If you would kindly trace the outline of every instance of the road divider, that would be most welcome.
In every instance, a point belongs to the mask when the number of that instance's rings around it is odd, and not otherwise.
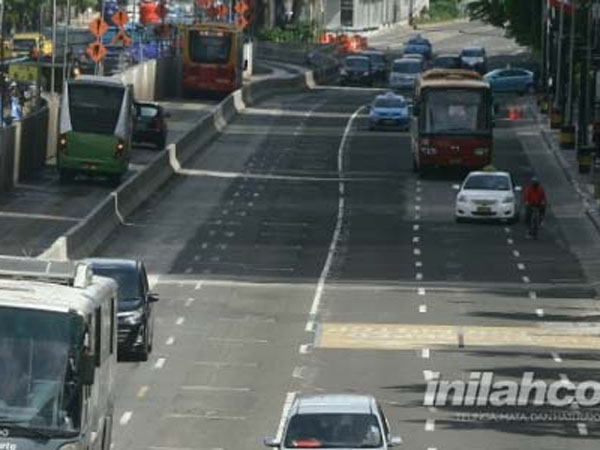
[[[253,105],[270,97],[312,89],[318,83],[327,81],[337,76],[337,66],[332,64],[323,68],[298,74],[275,79],[260,80],[249,84],[229,95],[182,137],[159,154],[143,169],[102,200],[90,213],[63,235],[57,238],[38,258],[43,259],[78,259],[92,255],[113,232],[121,225],[128,226],[127,218],[174,175],[183,171],[182,167],[192,158],[202,154],[230,121],[247,106]]]

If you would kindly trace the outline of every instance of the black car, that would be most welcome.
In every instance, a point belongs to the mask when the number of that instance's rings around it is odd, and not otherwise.
[[[340,81],[342,85],[355,85],[372,86],[374,79],[370,59],[368,56],[352,55],[346,57],[340,70]]]
[[[162,106],[156,103],[148,102],[136,102],[136,116],[134,128],[133,139],[133,143],[152,143],[159,149],[165,148],[168,131],[167,123],[166,119],[170,117],[170,114],[164,110]]]
[[[141,361],[146,361],[152,350],[154,325],[153,305],[158,299],[158,295],[150,291],[145,267],[143,263],[135,260],[119,259],[92,258],[87,260],[90,264],[94,274],[114,279],[118,285],[118,338],[119,352],[135,354]]]
[[[437,56],[434,60],[432,64],[432,68],[447,69],[461,69],[461,59],[459,55],[442,54],[442,55]]]
[[[382,81],[387,80],[388,70],[388,63],[384,52],[375,50],[367,50],[359,53],[359,55],[369,57],[371,65],[371,71],[375,80]]]

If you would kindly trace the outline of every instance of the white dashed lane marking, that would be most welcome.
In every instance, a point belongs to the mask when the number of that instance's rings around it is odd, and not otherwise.
[[[578,423],[577,426],[578,431],[580,435],[585,436],[589,435],[588,434],[588,432],[587,425],[583,423]]]
[[[423,359],[427,359],[430,358],[430,350],[429,348],[425,348],[421,350],[421,356]]]
[[[423,288],[418,288],[418,295],[424,296],[426,293],[425,289]]]
[[[124,412],[119,421],[120,425],[125,426],[130,421],[133,414],[133,412],[131,411],[127,411],[125,412]]]
[[[174,344],[175,340],[173,336],[171,336],[166,340],[165,345],[170,346]]]
[[[185,320],[184,317],[178,317],[176,321],[176,325],[181,325],[183,324]]]
[[[561,363],[562,362],[562,358],[560,356],[557,352],[552,352],[551,354],[553,361],[557,363]]]
[[[539,317],[543,317],[544,315],[544,310],[540,308],[538,309],[536,309],[536,315]]]
[[[529,294],[529,298],[533,300],[537,299],[537,295],[536,292],[532,291],[530,291]]]
[[[166,362],[166,359],[164,358],[159,358],[156,362],[154,366],[155,369],[162,369],[164,366]]]
[[[435,431],[435,420],[433,419],[427,419],[425,425],[425,431]]]
[[[427,305],[423,304],[419,306],[419,313],[427,313]]]
[[[522,279],[523,282],[526,283],[530,283],[530,280],[528,276],[523,276]]]

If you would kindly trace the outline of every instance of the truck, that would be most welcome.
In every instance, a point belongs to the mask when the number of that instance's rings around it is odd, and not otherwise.
[[[117,344],[116,307],[117,285],[112,279],[95,276],[88,264],[70,261],[47,261],[39,259],[2,256],[0,263],[0,449],[42,448],[48,450],[110,450],[113,423]]]

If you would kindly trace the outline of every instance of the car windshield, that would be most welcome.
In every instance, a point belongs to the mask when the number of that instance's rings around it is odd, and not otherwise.
[[[190,31],[189,38],[189,47],[188,49],[191,60],[196,63],[217,63],[222,64],[227,62],[230,56],[232,43],[232,36],[227,34],[221,35],[213,35],[198,31]]]
[[[123,98],[125,91],[124,87],[73,83],[68,86],[68,96],[70,112],[70,117],[73,131],[78,132],[104,134],[113,135],[117,124],[122,107]]]
[[[345,66],[349,68],[355,69],[368,70],[369,66],[369,60],[365,58],[347,58],[345,61]]]
[[[416,60],[407,60],[403,61],[398,61],[393,64],[392,71],[399,73],[416,74],[422,72],[422,66],[420,62]]]
[[[34,429],[57,432],[73,432],[80,428],[81,398],[81,389],[75,371],[79,363],[80,345],[83,341],[83,321],[78,315],[59,312],[0,307],[0,428]]]
[[[483,50],[479,49],[464,49],[461,54],[464,57],[482,57],[485,55],[484,54]]]
[[[396,98],[379,98],[375,100],[373,107],[378,108],[403,108],[407,106],[404,100]]]
[[[93,265],[93,271],[96,275],[112,278],[118,285],[118,307],[119,311],[134,309],[139,305],[142,295],[140,289],[139,278],[137,272],[134,267],[108,266],[99,266]]]
[[[424,116],[421,123],[425,133],[436,133],[457,134],[484,131],[489,128],[489,112],[485,105],[483,91],[477,90],[455,89],[433,89],[426,92],[424,96]]]
[[[297,414],[291,418],[287,431],[285,441],[285,447],[290,448],[377,448],[382,447],[382,436],[379,424],[375,414],[333,414],[321,413],[319,414]]]
[[[510,190],[510,185],[508,177],[504,176],[492,175],[485,175],[474,175],[469,177],[466,181],[463,188],[465,190],[491,190],[506,191]]]

